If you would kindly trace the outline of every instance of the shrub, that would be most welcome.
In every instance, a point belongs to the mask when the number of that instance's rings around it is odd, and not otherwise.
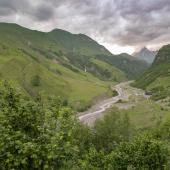
[[[0,88],[0,132],[1,136],[0,141],[0,169],[4,170],[11,169],[31,170],[44,169],[57,169],[65,166],[69,161],[74,162],[76,156],[78,151],[75,141],[73,137],[74,128],[76,123],[72,115],[72,111],[68,108],[63,106],[60,101],[56,102],[50,102],[47,107],[39,101],[39,102],[32,101],[23,97],[12,88],[9,84],[5,83],[1,83]]]
[[[162,170],[166,168],[168,155],[167,152],[167,148],[164,143],[158,140],[153,138],[152,136],[146,135],[142,135],[140,136],[135,138],[133,141],[129,142],[123,143],[114,151],[108,156],[109,167],[113,168],[114,169],[119,169],[121,170],[130,168],[132,169],[159,170],[163,169]]]
[[[40,83],[41,79],[39,75],[36,75],[32,77],[32,82],[31,80],[32,85],[38,87],[36,86],[40,86]]]

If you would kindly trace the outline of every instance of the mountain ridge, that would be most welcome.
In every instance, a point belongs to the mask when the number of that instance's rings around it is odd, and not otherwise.
[[[90,101],[95,97],[107,92],[111,83],[115,83],[127,80],[134,69],[138,71],[130,78],[133,78],[144,71],[148,65],[139,63],[142,67],[140,69],[136,66],[139,61],[135,62],[129,58],[125,61],[132,64],[125,64],[121,56],[112,55],[108,50],[90,38],[80,34],[76,35],[64,31],[56,33],[56,31],[48,33],[28,29],[15,24],[10,24],[0,23],[0,75],[2,79],[10,80],[16,86],[21,88],[23,92],[35,97],[40,93],[47,95],[57,95],[67,99],[72,103],[73,103],[79,108],[77,105],[84,105],[88,106]],[[104,60],[105,56],[107,57],[107,61]],[[126,72],[126,70],[130,70],[130,72]],[[99,54],[102,58],[98,57]]]
[[[170,96],[170,44],[164,46],[159,50],[153,63],[149,69],[138,79],[137,80],[134,84],[137,87],[145,89],[146,91],[150,91],[153,95],[152,96],[153,99],[157,100],[165,98],[169,96]]]
[[[144,47],[139,51],[132,54],[132,55],[137,58],[143,60],[145,60],[147,63],[152,64],[152,63],[154,60],[157,53],[156,51],[152,51],[145,47]]]

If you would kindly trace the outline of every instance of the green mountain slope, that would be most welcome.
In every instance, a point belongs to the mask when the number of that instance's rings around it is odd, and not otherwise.
[[[132,56],[126,57],[126,61],[120,57],[112,55],[108,50],[87,36],[82,34],[72,34],[66,31],[57,29],[47,33],[28,29],[15,24],[0,23],[0,78],[9,80],[18,87],[21,88],[24,93],[35,97],[40,93],[44,95],[58,95],[68,100],[77,107],[80,105],[86,105],[95,97],[107,92],[110,84],[122,81],[128,78],[133,78],[140,73],[146,68],[146,65],[142,63],[140,65],[143,69],[136,70],[135,62],[133,61]],[[133,74],[126,71],[129,70],[135,70]],[[108,56],[109,60],[104,61]]]
[[[148,91],[151,91],[153,94],[153,98],[157,100],[160,99],[170,96],[170,45],[169,45],[162,47],[159,51],[154,62],[150,68],[133,84],[136,86],[145,89]]]
[[[52,95],[61,96],[67,99],[74,105],[78,108],[78,109],[87,105],[91,99],[106,92],[107,92],[110,84],[99,79],[91,74],[80,69],[72,65],[64,54],[70,52],[61,45],[63,43],[57,43],[49,38],[48,34],[36,31],[33,31],[19,26],[15,24],[6,24],[2,23],[0,26],[0,75],[1,79],[6,79],[10,81],[17,87],[18,87],[25,93],[34,97],[35,97],[40,93],[44,95]]]
[[[58,46],[62,46],[62,47],[66,52],[80,54],[88,56],[99,54],[111,55],[109,54],[111,54],[104,46],[100,45],[95,41],[89,37],[83,34],[73,34],[63,30],[57,29],[56,29],[52,31],[48,33],[47,32],[47,36],[56,43],[60,45]]]
[[[123,71],[128,79],[135,79],[141,75],[149,66],[146,62],[138,59],[127,54],[123,53],[124,54],[116,55],[101,55],[97,55],[97,59],[99,59],[114,66]]]
[[[97,58],[92,58],[91,61],[93,63],[102,70],[101,73],[102,75],[103,73],[103,77],[107,80],[109,79],[110,80],[118,82],[124,81],[126,76],[124,72],[110,64],[105,62],[101,60],[95,59]]]
[[[44,95],[52,95],[61,96],[67,99],[72,103],[79,103],[75,105],[86,105],[94,97],[105,93],[108,89],[110,83],[102,81],[96,77],[77,68],[70,64],[67,58],[63,54],[58,55],[58,54],[62,48],[57,44],[56,44],[44,33],[36,31],[33,31],[26,29],[14,24],[0,24],[0,75],[1,79],[5,79],[10,80],[13,84],[21,89],[25,93],[32,96],[36,97],[40,93]]]
[[[8,48],[0,52],[0,75],[2,79],[6,79],[12,81],[12,83],[21,88],[23,92],[36,97],[38,93],[42,93],[45,95],[59,95],[65,98],[71,99],[69,101],[74,101],[81,100],[85,102],[89,101],[93,97],[103,93],[107,90],[108,84],[96,78],[92,75],[88,73],[85,73],[80,70],[76,69],[75,72],[57,63],[56,61],[47,59],[42,56],[37,56],[37,61],[32,58],[28,55],[19,50],[10,49]],[[0,46],[3,48],[5,47]],[[76,94],[73,93],[78,93]]]
[[[126,54],[117,55],[113,55],[104,47],[100,45],[96,42],[87,36],[82,34],[72,34],[66,31],[56,29],[48,33],[40,32],[27,29],[15,24],[0,23],[0,37],[1,42],[5,42],[12,47],[24,49],[24,52],[30,53],[30,50],[39,54],[46,57],[51,59],[56,58],[63,64],[69,62],[80,69],[84,70],[86,66],[88,72],[90,72],[101,79],[104,79],[101,73],[103,70],[98,67],[92,62],[91,63],[91,59],[96,57],[103,61],[108,63],[121,70],[125,73],[127,78],[134,79],[140,74],[147,68],[147,64],[142,61],[137,60],[133,57]],[[36,60],[36,56],[32,55],[31,56]]]

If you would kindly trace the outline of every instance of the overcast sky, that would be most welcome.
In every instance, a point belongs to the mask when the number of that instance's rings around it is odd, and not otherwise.
[[[165,44],[170,43],[170,0],[0,0],[0,22],[13,22],[29,28],[44,31],[49,31],[55,28],[60,28],[75,33],[83,33],[88,35],[102,44],[114,54],[124,52],[131,53],[145,46],[151,49],[157,49]]]

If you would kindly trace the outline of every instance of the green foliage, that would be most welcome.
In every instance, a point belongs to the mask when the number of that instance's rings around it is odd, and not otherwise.
[[[107,79],[118,82],[126,80],[126,76],[124,72],[119,69],[116,68],[118,67],[115,67],[112,65],[100,60],[96,59],[92,59],[89,61],[91,61],[101,70],[99,70],[102,77],[107,80]]]
[[[140,131],[134,133],[130,124],[129,118],[127,114],[122,114],[118,111],[108,113],[103,120],[97,122],[94,128],[91,129],[77,122],[70,108],[66,107],[67,104],[59,98],[50,97],[44,101],[40,97],[35,101],[23,96],[15,90],[6,82],[0,82],[0,132],[1,136],[0,141],[0,169],[5,170],[19,170],[33,170],[58,169],[65,170],[69,169],[74,170],[87,170],[91,169],[98,170],[109,170],[138,169],[155,170],[168,169],[169,149],[166,145],[169,141],[169,120],[163,123],[158,125],[155,131],[151,130],[146,133],[139,135]]]
[[[105,168],[105,164],[106,162],[105,157],[105,153],[103,151],[99,151],[99,152],[93,147],[91,147],[88,152],[83,158],[83,161],[80,162],[81,168],[82,169],[87,170],[91,169],[96,170],[104,170]]]
[[[132,134],[132,130],[129,121],[128,115],[121,115],[121,114],[118,110],[114,109],[114,113],[112,113],[112,111],[105,115],[103,120],[100,120],[96,122],[94,129],[95,132],[94,137],[94,143],[96,147],[98,150],[103,149],[107,152],[109,152],[118,145],[119,145],[120,142],[124,141],[128,141],[130,137],[130,129]]]
[[[151,67],[139,78],[137,80],[133,85],[137,87],[151,91],[153,94],[152,98],[155,100],[159,100],[168,97],[170,94],[170,85],[169,87],[170,81],[170,69],[169,71],[170,65],[170,45],[168,45],[163,47],[159,50],[159,51],[154,62]]]
[[[101,81],[95,74],[91,74],[88,72],[84,73],[84,67],[82,70],[78,67],[69,61],[69,54],[72,53],[73,60],[77,60],[76,56],[77,54],[84,55],[88,55],[89,58],[97,54],[110,54],[106,49],[101,51],[101,46],[94,41],[89,38],[85,36],[75,35],[65,32],[64,31],[61,35],[59,30],[54,32],[49,33],[45,33],[31,30],[27,29],[15,24],[10,24],[0,23],[0,68],[1,78],[12,82],[14,86],[21,89],[23,93],[27,95],[35,98],[39,94],[43,94],[44,98],[50,95],[60,96],[67,99],[73,106],[76,102],[80,101],[84,101],[84,105],[88,105],[92,98],[100,95],[106,92],[110,83],[110,82]],[[86,45],[89,43],[91,44],[90,46]],[[76,49],[72,51],[73,47]]]
[[[0,69],[1,77],[12,81],[13,85],[21,88],[23,93],[36,97],[35,101],[18,93],[6,82],[0,84],[0,169],[5,170],[29,170],[60,169],[64,170],[71,169],[75,170],[84,169],[104,170],[121,169],[168,169],[167,164],[169,157],[169,151],[166,145],[169,141],[169,121],[159,124],[154,132],[147,127],[147,132],[153,135],[138,135],[145,132],[145,128],[134,130],[131,124],[131,114],[122,114],[122,111],[115,110],[109,113],[91,129],[78,123],[72,111],[68,106],[68,102],[80,110],[86,109],[90,105],[89,101],[94,97],[99,95],[107,90],[110,83],[101,80],[121,81],[127,78],[131,79],[135,78],[141,74],[148,66],[148,65],[125,54],[115,55],[110,54],[107,50],[85,35],[76,35],[60,30],[55,30],[49,33],[34,31],[29,30],[14,24],[0,24],[0,42]],[[169,64],[159,65],[158,63],[149,70],[140,82],[141,87],[157,92],[156,97],[167,94],[169,86]],[[141,105],[139,113],[136,109],[129,110],[135,115],[136,122],[143,125],[148,123],[146,118],[152,110],[145,110]],[[39,92],[46,95],[62,96],[66,100],[50,97],[49,99],[35,94],[39,94]],[[166,50],[162,57],[167,60],[168,50]],[[164,85],[163,89],[159,82]],[[161,109],[157,110],[162,114]],[[140,120],[143,115],[143,122]],[[87,72],[84,72],[86,66]]]
[[[128,142],[124,142],[119,144],[116,148],[109,153],[106,154],[106,153],[102,151],[98,151],[93,147],[91,147],[87,153],[80,162],[80,166],[83,169],[107,170],[128,170],[126,169],[133,170],[137,169],[142,170],[161,170],[168,169],[168,149],[166,145],[166,144],[155,138],[151,135],[145,134],[134,138],[134,139]]]
[[[142,135],[138,137],[137,137],[132,141],[127,143],[123,143],[114,151],[108,156],[109,168],[112,169],[121,169],[119,170],[128,169],[135,169],[158,170],[165,169],[167,164],[167,148],[164,143],[160,142],[160,141],[155,139],[151,136],[146,135]]]
[[[36,75],[32,77],[32,82],[31,82],[33,86],[40,86],[40,84],[41,80],[39,75]]]
[[[166,63],[170,63],[170,54],[169,56],[170,52],[170,45],[166,45],[162,47],[159,51],[154,62],[154,65],[156,65],[159,64],[157,65],[164,63],[162,64]]]
[[[68,58],[70,63],[75,66],[82,70],[83,72],[86,69],[87,72],[89,72],[97,77],[102,80],[112,80],[113,82],[113,77],[117,77],[117,81],[121,81],[126,79],[124,73],[122,72],[118,69],[114,67],[113,66],[99,60],[94,59],[93,56],[82,55],[78,54],[71,53],[67,54],[67,58]]]
[[[112,91],[112,96],[114,97],[118,95],[118,92],[115,90]]]
[[[92,140],[88,139],[91,143],[91,147],[85,149],[87,152],[80,162],[82,169],[89,169],[104,170],[113,169],[118,170],[127,169],[131,170],[136,169],[144,169],[148,170],[153,169],[169,169],[169,148],[167,144],[170,140],[169,139],[169,119],[165,122],[160,124],[160,122],[151,126],[147,128],[144,127],[145,121],[147,125],[148,118],[145,115],[143,124],[143,128],[139,129],[132,125],[132,118],[134,113],[139,114],[136,109],[132,109],[128,111],[119,111],[114,108],[104,116],[103,120],[97,121],[92,131],[93,133]],[[141,115],[137,115],[142,117],[142,113],[146,112],[148,115],[148,111],[140,109]],[[150,109],[153,111],[152,105],[149,105]],[[156,111],[151,114],[156,114]],[[159,113],[163,115],[163,112]],[[149,121],[153,121],[153,117],[152,119]]]
[[[77,124],[77,127],[76,125],[74,133],[73,135],[77,142],[77,144],[79,148],[79,157],[82,157],[82,155],[86,154],[87,150],[90,148],[91,148],[93,141],[92,142],[93,138],[93,132],[86,126],[81,124]]]
[[[158,127],[154,129],[153,130],[153,134],[158,137],[162,139],[162,140],[168,142],[166,143],[170,144],[170,117],[169,117],[163,121],[161,121]]]
[[[53,169],[57,168],[64,167],[67,161],[73,160],[78,151],[73,138],[73,134],[75,122],[70,109],[62,106],[60,101],[56,102],[49,102],[52,104],[46,107],[40,102],[35,102],[25,99],[6,83],[5,84],[1,83],[0,94],[0,107],[1,111],[0,116],[1,116],[0,123],[0,132],[1,136],[0,141],[0,168],[3,170],[10,169]]]
[[[146,62],[139,60],[134,57],[131,56],[127,54],[121,54],[119,55],[113,55],[115,56],[109,55],[98,55],[97,54],[96,59],[101,60],[123,71],[127,78],[130,79],[135,79],[141,75],[149,66]]]

